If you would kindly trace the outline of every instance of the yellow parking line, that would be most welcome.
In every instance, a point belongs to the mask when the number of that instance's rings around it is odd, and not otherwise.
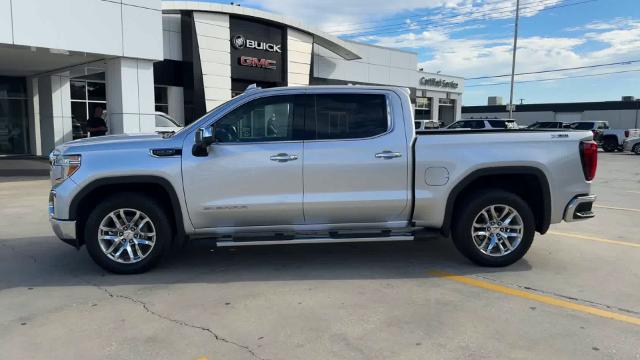
[[[634,243],[607,239],[591,236],[577,234],[560,232],[554,231],[548,231],[548,234],[563,236],[570,237],[578,239],[590,240],[599,242],[612,244],[632,247],[636,247],[640,248],[640,243]]]
[[[594,207],[599,208],[617,210],[628,211],[635,212],[639,212],[640,214],[640,209],[627,208],[619,207],[612,207],[608,206],[594,205]]]
[[[507,287],[484,281],[464,276],[452,274],[440,271],[432,271],[428,274],[445,279],[500,293],[543,303],[571,310],[629,323],[636,325],[640,325],[640,318],[630,316],[608,311],[593,307],[574,303],[569,301],[559,299],[549,296],[532,293],[525,291]]]

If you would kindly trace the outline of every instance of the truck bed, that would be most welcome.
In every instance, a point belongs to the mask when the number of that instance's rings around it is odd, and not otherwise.
[[[589,184],[585,182],[576,182],[576,178],[584,178],[579,151],[579,142],[591,140],[593,135],[590,131],[579,131],[560,129],[541,130],[537,129],[486,129],[484,130],[439,130],[418,132],[413,145],[415,173],[414,178],[415,198],[413,220],[417,226],[440,228],[448,212],[452,208],[447,209],[448,199],[456,195],[456,188],[478,176],[490,174],[495,170],[502,172],[506,169],[516,174],[526,172],[547,180],[551,206],[549,223],[557,223],[562,220],[565,207],[575,194],[589,194]]]

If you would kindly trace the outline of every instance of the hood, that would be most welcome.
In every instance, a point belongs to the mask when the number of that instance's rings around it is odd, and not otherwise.
[[[161,134],[153,133],[144,133],[140,134],[128,134],[110,135],[86,138],[74,140],[64,144],[69,146],[89,144],[104,143],[110,143],[124,141],[133,141],[146,140],[159,139],[163,138]]]
[[[149,133],[147,134],[128,134],[112,135],[80,139],[68,142],[57,147],[56,150],[62,153],[70,153],[95,151],[123,150],[128,149],[133,150],[138,148],[147,150],[151,147],[163,147],[176,146],[177,140],[173,137],[165,138],[163,135],[155,133]]]

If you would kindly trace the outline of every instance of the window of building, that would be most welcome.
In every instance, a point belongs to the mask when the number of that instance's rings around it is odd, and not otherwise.
[[[155,100],[155,111],[161,112],[169,115],[168,92],[168,87],[164,86],[155,86],[154,90]]]
[[[4,77],[0,77],[0,154],[23,154],[28,153],[28,130],[27,101],[26,84],[23,78]]]
[[[70,81],[71,95],[72,130],[74,139],[83,138],[87,137],[87,128],[86,124],[89,117],[94,115],[97,108],[101,108],[102,112],[101,117],[105,119],[107,106],[106,97],[106,85],[104,81],[98,80],[74,79]]]
[[[432,99],[424,97],[416,97],[415,118],[417,120],[432,120],[431,111],[431,105]]]
[[[315,112],[312,118],[306,120],[312,124],[312,139],[345,139],[366,138],[385,133],[389,127],[386,98],[384,95],[364,94],[327,94],[315,96]]]
[[[232,111],[214,124],[216,142],[223,143],[281,141],[293,140],[294,102],[294,96],[277,96],[252,101]]]

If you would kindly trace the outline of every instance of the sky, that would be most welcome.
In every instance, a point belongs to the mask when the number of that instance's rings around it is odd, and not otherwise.
[[[476,77],[510,74],[511,68],[515,8],[516,0],[241,0],[234,3],[288,16],[342,38],[416,52],[420,67],[426,71],[466,77],[462,105],[485,105],[489,96],[502,96],[506,103],[509,97],[509,77],[501,77],[470,80]],[[540,71],[636,61],[625,64],[516,76],[514,103],[539,103],[619,100],[621,96],[628,95],[640,98],[640,0],[521,0],[521,4],[516,73]]]

